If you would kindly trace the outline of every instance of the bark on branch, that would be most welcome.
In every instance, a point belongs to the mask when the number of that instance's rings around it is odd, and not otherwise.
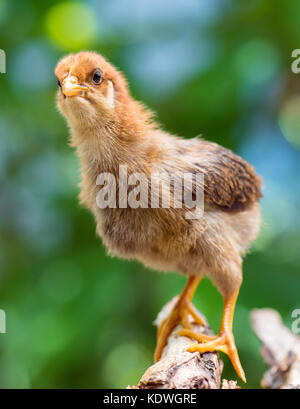
[[[175,332],[182,327],[178,325],[172,332],[164,349],[160,361],[148,368],[140,380],[139,384],[132,388],[144,389],[238,389],[237,383],[233,381],[221,380],[223,364],[217,352],[203,354],[186,352],[186,349],[195,341],[188,338],[176,335]],[[270,308],[252,311],[251,316],[252,327],[257,336],[262,342],[261,354],[269,369],[264,375],[261,384],[263,388],[274,389],[288,389],[295,388],[300,389],[300,337],[285,327],[278,313]],[[169,314],[177,301],[178,297],[174,297],[169,303],[164,306],[154,323],[158,327]],[[214,335],[207,323],[203,326],[197,325],[190,316],[193,331],[209,335]],[[199,313],[205,321],[203,315]]]
[[[221,377],[223,366],[223,362],[221,361],[217,352],[210,353],[206,353],[202,355],[198,352],[192,353],[185,351],[189,346],[196,341],[186,337],[176,335],[175,332],[182,328],[179,324],[172,332],[164,349],[160,360],[149,368],[145,372],[136,388],[141,389],[219,389],[221,385]],[[178,297],[174,297],[169,303],[164,306],[154,323],[157,327],[167,317],[177,301]],[[197,325],[190,316],[193,331],[209,335],[214,335],[208,325],[204,326]],[[223,380],[222,388],[227,389],[236,389],[236,382]],[[203,315],[199,313],[205,321]]]
[[[280,315],[275,310],[269,309],[262,309],[258,310],[254,310],[251,315],[252,326],[257,336],[262,342],[261,354],[265,362],[270,368],[264,375],[261,383],[262,387],[270,389],[288,389],[295,388],[300,389],[300,337],[296,335],[283,325]]]

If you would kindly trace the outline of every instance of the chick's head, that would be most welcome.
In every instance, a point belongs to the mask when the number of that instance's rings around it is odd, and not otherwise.
[[[59,87],[57,95],[58,108],[71,125],[76,124],[80,122],[86,125],[90,123],[109,120],[114,115],[118,105],[125,104],[129,97],[126,81],[121,73],[100,55],[93,52],[81,52],[77,54],[71,54],[60,60],[56,67],[55,72]]]

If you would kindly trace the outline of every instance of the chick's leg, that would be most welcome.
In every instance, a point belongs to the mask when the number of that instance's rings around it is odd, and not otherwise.
[[[197,351],[201,353],[210,352],[217,350],[224,352],[228,355],[239,377],[245,382],[246,382],[245,374],[241,365],[235,343],[234,337],[232,331],[232,325],[235,306],[238,294],[238,291],[231,296],[224,298],[224,305],[221,325],[219,333],[217,336],[211,337],[194,333],[188,329],[184,329],[178,332],[179,335],[190,337],[201,343],[192,345],[188,349],[189,352],[195,352]]]
[[[191,303],[194,293],[201,279],[201,276],[191,276],[188,280],[183,291],[179,297],[177,302],[170,315],[163,321],[158,330],[157,337],[157,344],[155,352],[155,361],[158,361],[167,342],[170,334],[176,325],[181,324],[186,330],[191,328],[189,317],[190,314],[193,317],[194,321],[200,325],[206,325],[200,316],[199,316]]]

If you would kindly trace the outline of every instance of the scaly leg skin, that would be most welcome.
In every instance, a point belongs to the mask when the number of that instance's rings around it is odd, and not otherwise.
[[[186,351],[195,352],[197,351],[201,353],[210,352],[217,350],[224,352],[228,355],[239,377],[246,383],[246,380],[244,372],[240,362],[232,331],[232,325],[235,306],[238,294],[238,291],[232,296],[224,299],[224,305],[221,326],[218,336],[206,336],[208,335],[194,333],[191,329],[185,329],[178,331],[178,335],[186,336],[196,340],[201,344],[192,344]]]
[[[198,285],[201,279],[201,276],[193,276],[188,279],[185,287],[178,300],[170,315],[163,321],[158,330],[157,335],[157,344],[154,357],[156,363],[160,358],[163,350],[168,340],[169,336],[176,325],[180,324],[186,329],[191,329],[189,315],[191,315],[196,323],[200,325],[205,325],[205,323],[201,317],[197,313],[195,309],[191,303],[191,300]]]

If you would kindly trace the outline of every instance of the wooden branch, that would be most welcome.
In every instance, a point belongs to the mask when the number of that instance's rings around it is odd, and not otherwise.
[[[160,361],[149,367],[141,378],[139,384],[131,388],[140,389],[221,389],[239,389],[236,381],[221,380],[223,364],[217,352],[201,354],[197,352],[191,353],[185,350],[196,341],[186,337],[175,335],[176,331],[182,328],[179,324],[169,336],[168,342],[163,351]],[[270,368],[264,375],[261,384],[263,388],[274,389],[300,389],[300,337],[294,334],[283,324],[279,314],[274,310],[270,309],[252,310],[251,317],[252,326],[257,336],[262,342],[261,354],[264,360]],[[174,297],[169,303],[164,306],[154,323],[158,327],[170,313],[179,297]],[[206,326],[197,325],[190,316],[190,319],[193,331],[209,335],[214,335],[202,314],[198,313],[205,320]]]
[[[282,322],[280,315],[275,310],[269,309],[261,309],[259,310],[254,310],[251,315],[251,320],[253,328],[257,336],[262,342],[261,354],[264,360],[270,368],[264,375],[261,383],[264,388],[273,389],[288,389],[295,388],[300,389],[300,337],[291,332]]]
[[[160,360],[149,368],[145,372],[136,388],[139,389],[220,389],[223,362],[220,360],[218,352],[200,354],[199,352],[190,353],[185,350],[196,341],[186,337],[176,335],[175,332],[182,328],[179,324],[172,332],[164,349]],[[154,323],[157,327],[168,316],[177,301],[178,297],[174,297],[169,303],[164,306]],[[214,335],[208,325],[204,326],[197,325],[190,316],[193,331],[210,335]],[[222,388],[227,389],[236,389],[236,382],[223,380]],[[206,321],[202,314],[199,313],[200,316]]]

